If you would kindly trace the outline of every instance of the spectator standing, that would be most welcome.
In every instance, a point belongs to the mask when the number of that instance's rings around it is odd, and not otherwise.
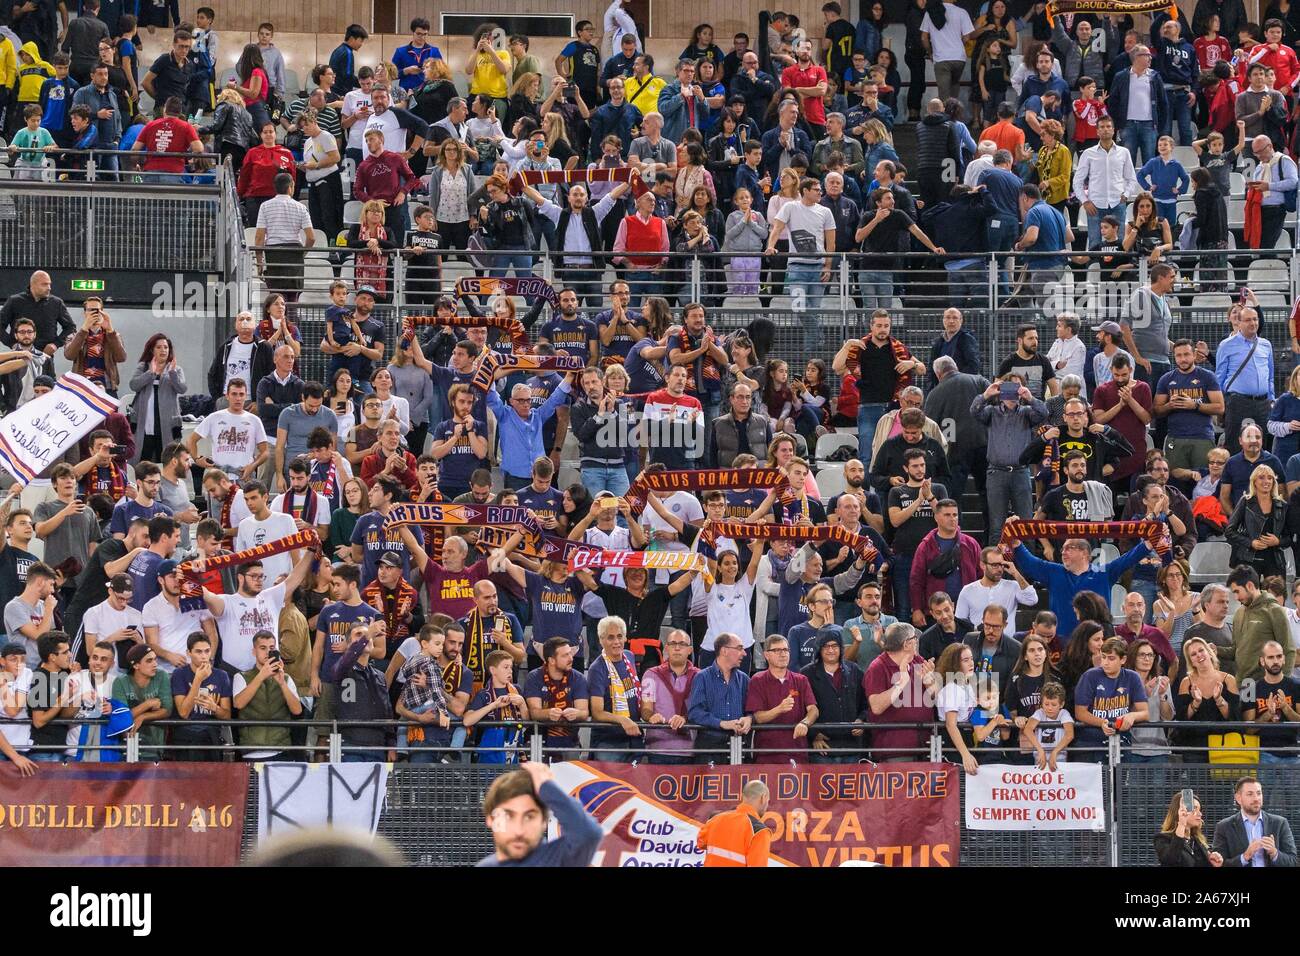
[[[330,55],[329,66],[334,73],[334,82],[331,91],[336,98],[342,99],[350,92],[358,88],[358,72],[356,68],[356,54],[368,38],[369,34],[364,27],[354,23],[346,28],[343,41]]]
[[[99,62],[91,70],[90,83],[78,89],[73,96],[73,106],[84,106],[90,110],[97,135],[95,148],[107,150],[117,150],[121,138],[123,127],[123,119],[121,107],[116,91],[110,87],[108,65]],[[118,157],[114,155],[103,155],[95,159],[106,170],[115,171],[119,168]],[[156,111],[161,113],[161,104]]]
[[[78,15],[68,23],[60,49],[71,55],[71,74],[78,84],[90,83],[90,70],[99,60],[99,41],[111,37],[107,25],[99,18],[100,0],[84,0]]]
[[[1152,54],[1148,47],[1138,44],[1129,53],[1132,65],[1118,71],[1107,85],[1110,95],[1107,102],[1107,108],[1114,119],[1116,130],[1120,131],[1122,143],[1130,152],[1135,166],[1155,157],[1158,132],[1168,123],[1168,100],[1162,78],[1152,67]]]
[[[1234,801],[1241,811],[1218,822],[1215,827],[1213,840],[1214,852],[1222,858],[1224,867],[1268,867],[1272,866],[1295,867],[1297,863],[1296,847],[1289,823],[1284,817],[1263,811],[1263,788],[1255,777],[1245,776],[1237,780],[1234,789]]]
[[[195,74],[196,65],[191,56],[194,41],[193,36],[188,30],[176,29],[173,34],[171,50],[154,61],[141,82],[142,89],[154,99],[156,113],[160,113],[167,100],[172,97],[176,97],[186,104],[190,101],[189,90]],[[105,70],[105,85],[107,82],[107,70]]]
[[[1103,116],[1097,122],[1098,143],[1081,152],[1074,171],[1073,188],[1075,196],[1082,200],[1087,217],[1088,229],[1088,249],[1096,249],[1101,243],[1100,222],[1104,216],[1114,216],[1122,227],[1127,214],[1127,203],[1137,196],[1139,189],[1134,168],[1132,154],[1115,143],[1116,125],[1112,118]]]
[[[920,198],[928,205],[936,205],[947,197],[953,184],[960,181],[960,173],[963,165],[961,147],[956,126],[944,111],[943,100],[938,98],[928,101],[925,117],[916,129],[916,170]],[[945,3],[945,10],[954,5]]]
[[[1227,403],[1224,420],[1225,446],[1234,456],[1242,450],[1240,438],[1246,419],[1261,423],[1267,422],[1275,394],[1274,353],[1271,342],[1259,334],[1259,314],[1254,308],[1244,307],[1238,314],[1235,332],[1220,343],[1216,352],[1214,374]]]
[[[965,43],[974,38],[974,25],[965,9],[952,2],[944,2],[941,7],[942,17],[928,0],[923,7],[926,11],[919,27],[921,41],[929,57],[933,60],[938,100],[944,101],[957,95],[961,79],[968,58]]]
[[[1047,420],[1047,406],[1038,398],[1013,373],[990,385],[983,394],[972,401],[971,413],[988,431],[987,457],[988,467],[987,480],[989,515],[989,541],[998,541],[1002,526],[1008,515],[1028,513],[1032,506],[1032,490],[1029,471],[1021,463],[1022,456],[1032,440],[1037,426]],[[972,615],[962,613],[962,602],[958,599],[958,616],[974,620]]]
[[[494,23],[489,22],[480,25],[473,33],[473,55],[467,57],[464,72],[469,78],[469,95],[482,94],[492,99],[498,116],[505,116],[511,72],[511,64],[509,51],[493,49],[493,37],[500,28]],[[599,66],[599,56],[596,52],[593,71]],[[598,102],[593,89],[590,102]]]
[[[1272,249],[1282,233],[1282,226],[1288,212],[1296,207],[1296,191],[1299,184],[1296,162],[1275,148],[1269,136],[1259,135],[1252,140],[1251,145],[1257,164],[1248,177],[1245,237],[1248,247],[1268,250]]]
[[[980,544],[974,539],[959,530],[959,507],[956,501],[946,498],[934,503],[935,528],[923,538],[913,554],[909,577],[912,624],[919,629],[926,624],[926,610],[930,605],[930,596],[943,591],[955,601],[964,586],[980,577]]]

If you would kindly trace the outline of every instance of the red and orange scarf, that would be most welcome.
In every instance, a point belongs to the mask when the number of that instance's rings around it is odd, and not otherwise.
[[[543,666],[544,705],[564,710],[572,705],[572,672],[567,673],[562,681],[557,681],[550,676],[549,667]],[[563,725],[550,725],[545,732],[547,737],[565,737],[571,735],[571,731]]]
[[[913,357],[906,345],[900,340],[892,336],[889,340],[896,364],[905,361],[912,361]],[[896,376],[893,392],[893,400],[898,401],[902,390],[912,385],[914,381],[914,374],[910,371]],[[850,362],[858,362],[860,355],[860,346],[851,348]],[[862,375],[862,369],[859,361],[858,366],[860,382]]]
[[[382,614],[385,621],[388,637],[399,641],[410,635],[409,616],[418,596],[414,587],[404,580],[399,579],[397,587],[391,591],[383,587],[377,579],[362,588],[361,595],[363,601]]]
[[[111,460],[108,466],[97,466],[85,474],[82,479],[82,491],[88,496],[101,493],[109,495],[114,502],[120,501],[125,495],[127,486],[125,473]]]

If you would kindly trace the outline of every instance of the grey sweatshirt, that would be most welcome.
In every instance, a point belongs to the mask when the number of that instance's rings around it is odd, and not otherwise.
[[[1020,457],[1033,439],[1035,426],[1046,420],[1048,413],[1045,403],[1038,399],[1022,402],[1012,408],[1007,408],[1000,399],[988,400],[981,394],[974,399],[971,405],[971,414],[988,428],[987,460],[989,465],[1019,467]]]

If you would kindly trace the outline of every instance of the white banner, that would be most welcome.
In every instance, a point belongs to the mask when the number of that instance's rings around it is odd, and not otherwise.
[[[973,830],[1105,830],[1105,815],[1101,764],[1058,762],[1058,770],[1038,770],[1031,766],[989,764],[980,766],[977,775],[963,774],[966,827]]]
[[[117,411],[117,402],[84,377],[71,373],[64,373],[51,391],[30,401],[0,420],[0,464],[24,486],[42,475],[55,460],[95,428],[111,413]]]
[[[318,826],[359,829],[374,835],[385,802],[387,783],[392,764],[373,763],[311,764],[303,763],[259,763],[258,837],[263,839],[276,834]]]

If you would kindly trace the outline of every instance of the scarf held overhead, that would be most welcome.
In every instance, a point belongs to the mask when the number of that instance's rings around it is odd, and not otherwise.
[[[576,549],[567,555],[567,566],[569,571],[612,568],[643,568],[649,570],[663,569],[700,572],[708,578],[706,557],[696,552],[642,551],[583,548]]]
[[[554,286],[545,279],[538,276],[529,276],[500,278],[473,276],[467,276],[459,279],[456,285],[456,293],[461,296],[492,296],[497,295],[518,296],[528,300],[534,300],[541,297],[554,308],[558,303],[558,294]]]
[[[479,317],[454,315],[449,317],[429,316],[408,316],[403,318],[402,347],[408,347],[414,339],[416,326],[440,326],[470,328],[497,328],[505,330],[509,335],[515,348],[526,349],[529,343],[527,331],[519,320],[514,318],[505,318],[493,315]]]
[[[422,504],[406,503],[391,506],[385,522],[385,530],[400,526],[455,526],[474,527],[497,526],[517,526],[534,535],[541,535],[543,530],[539,522],[529,509],[519,506],[507,506],[443,503],[426,503]]]
[[[1041,538],[1059,540],[1075,538],[1086,539],[1113,538],[1143,538],[1160,554],[1167,553],[1169,546],[1165,538],[1165,526],[1159,522],[1150,520],[1106,521],[1055,521],[1020,519],[1004,523],[999,546],[1007,551],[1022,539]]]
[[[694,492],[713,489],[775,489],[782,504],[793,502],[797,496],[784,473],[775,468],[732,468],[667,471],[644,473],[637,478],[625,496],[634,515],[639,515],[646,506],[648,493],[687,491]]]
[[[506,356],[496,352],[488,352],[480,363],[471,383],[473,387],[485,391],[491,386],[495,372],[500,369],[515,371],[531,371],[580,372],[587,366],[583,357],[561,354],[547,356],[539,355],[515,353]]]
[[[540,185],[557,184],[566,186],[579,182],[590,184],[594,182],[630,182],[634,199],[649,191],[649,187],[642,180],[636,167],[628,166],[621,167],[565,170],[520,170],[510,181],[510,190],[513,195],[521,194],[524,185],[536,186]]]
[[[1057,14],[1076,14],[1080,13],[1117,14],[1152,13],[1165,10],[1172,19],[1177,19],[1178,13],[1177,6],[1167,0],[1050,0],[1045,7],[1049,25],[1054,25],[1054,19]]]
[[[711,544],[719,537],[754,540],[828,541],[844,544],[854,551],[869,564],[876,560],[878,552],[868,537],[850,531],[837,525],[789,525],[767,524],[726,521],[707,521],[701,530],[701,538]]]
[[[208,558],[205,562],[204,571],[217,571],[291,551],[306,548],[318,550],[322,547],[317,531],[309,528],[283,538],[240,551]],[[201,586],[198,582],[192,561],[180,564],[181,612],[204,609]]]

